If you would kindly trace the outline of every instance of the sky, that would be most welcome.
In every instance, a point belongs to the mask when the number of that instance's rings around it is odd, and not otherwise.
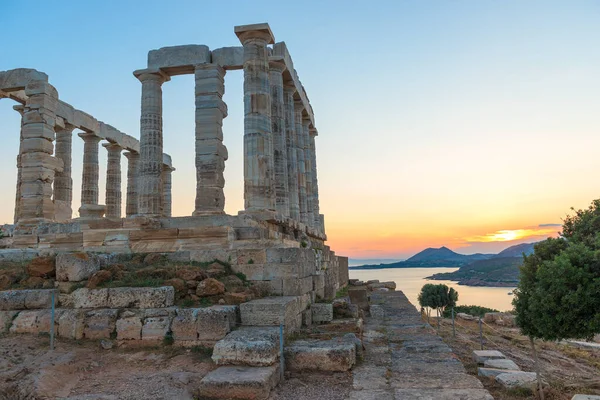
[[[425,248],[445,246],[462,253],[496,252],[513,244],[540,240],[556,235],[571,207],[584,208],[599,195],[600,149],[600,1],[447,0],[379,1],[179,1],[172,4],[152,0],[31,2],[0,0],[3,27],[0,39],[0,71],[26,67],[46,72],[61,99],[132,136],[139,137],[141,85],[131,72],[145,67],[148,50],[183,44],[206,44],[212,49],[240,44],[233,31],[233,26],[268,21],[277,41],[285,41],[315,112],[320,203],[329,244],[338,254],[358,258],[405,258]],[[195,192],[194,141],[194,78],[190,75],[176,77],[163,85],[164,150],[173,157],[173,215],[192,215]],[[243,72],[230,70],[224,79],[229,116],[224,120],[224,143],[230,152],[225,171],[226,213],[235,214],[243,208]],[[12,222],[20,119],[11,100],[0,100],[1,170],[0,222]],[[82,142],[76,135],[73,141],[74,210],[80,205]],[[107,151],[100,149],[100,193],[104,193]]]

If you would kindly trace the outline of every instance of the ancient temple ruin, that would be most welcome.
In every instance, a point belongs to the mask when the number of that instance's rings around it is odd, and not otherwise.
[[[19,104],[14,107],[22,116],[12,248],[27,251],[82,251],[112,253],[185,253],[184,257],[196,262],[212,258],[237,259],[238,249],[257,251],[250,264],[244,261],[244,273],[261,281],[274,275],[248,265],[278,262],[266,259],[266,249],[310,249],[316,256],[315,270],[297,278],[316,278],[320,290],[327,286],[320,271],[331,270],[329,295],[347,281],[347,259],[336,256],[324,243],[326,239],[323,216],[320,212],[315,143],[317,132],[313,111],[284,42],[276,42],[268,24],[235,26],[235,32],[242,46],[211,49],[204,45],[173,46],[149,51],[147,68],[134,71],[134,75],[141,83],[141,111],[139,140],[62,101],[45,73],[31,69],[18,69],[0,72],[0,98],[14,99]],[[196,191],[195,208],[189,217],[171,217],[171,174],[175,169],[163,146],[162,107],[162,87],[174,75],[195,74],[195,139]],[[224,169],[228,154],[223,142],[222,122],[227,116],[227,106],[223,100],[226,72],[244,70],[244,189],[245,209],[234,215],[224,213]],[[81,161],[70,152],[75,129],[84,143],[81,205],[72,204],[71,164]],[[103,205],[98,183],[99,168],[106,168],[107,176]],[[100,143],[108,152],[108,166],[100,166],[98,160]],[[122,153],[128,160],[126,175],[120,168]],[[304,288],[288,294],[300,295],[308,291],[308,280]],[[127,193],[121,193],[122,178],[127,180]],[[120,205],[126,196],[125,216]]]

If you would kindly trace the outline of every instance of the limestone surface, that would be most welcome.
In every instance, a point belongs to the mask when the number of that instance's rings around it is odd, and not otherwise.
[[[522,388],[526,388],[535,389],[537,382],[536,375],[534,372],[512,371],[508,371],[501,374],[497,375],[495,379],[499,383],[504,387],[510,389],[519,387]]]
[[[77,282],[88,279],[89,277],[100,269],[100,260],[97,256],[87,253],[80,252],[76,253],[66,253],[58,254],[56,258],[56,277],[58,281],[64,281]]]
[[[276,363],[279,357],[279,329],[274,327],[242,327],[230,333],[223,339],[216,343],[213,352],[212,359],[218,365],[238,365],[261,366],[268,366]]]
[[[356,354],[355,345],[353,341],[346,339],[333,339],[331,340],[308,340],[296,341],[285,347],[284,353],[286,364],[286,369],[298,371],[304,370],[321,371],[346,371],[352,368],[356,361]]]
[[[272,388],[276,386],[279,381],[280,377],[279,369],[278,365],[264,367],[230,366],[222,366],[209,373],[202,379],[198,392],[200,398],[213,399],[234,399],[239,400],[244,399],[263,400],[267,399]]]
[[[485,363],[483,364],[485,368],[490,368],[510,370],[514,371],[516,370],[520,370],[519,366],[511,360],[507,359],[489,359],[483,362]]]
[[[487,360],[500,359],[506,359],[505,355],[502,353],[496,350],[476,350],[474,351],[473,352],[473,358],[476,363],[483,365]]]

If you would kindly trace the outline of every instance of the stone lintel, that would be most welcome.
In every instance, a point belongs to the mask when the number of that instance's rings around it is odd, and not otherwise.
[[[235,26],[234,28],[234,32],[239,39],[243,42],[244,38],[254,37],[252,35],[263,36],[267,39],[268,44],[275,44],[275,39],[273,34],[268,23],[257,23],[259,24],[254,24]]]
[[[286,70],[287,69],[284,58],[280,56],[274,55],[276,56],[269,56],[269,68],[272,69],[277,69],[281,71],[282,72]]]
[[[211,53],[208,47],[204,45],[182,45],[180,46],[171,46],[149,51],[148,56],[148,69],[159,69],[170,76],[185,74],[193,74],[195,64],[210,63],[211,59]]]
[[[165,153],[163,153],[163,162],[164,166],[171,168],[172,168],[172,160],[170,155]],[[174,168],[173,170],[175,170]]]
[[[0,89],[5,92],[10,92],[22,90],[32,81],[43,81],[48,82],[48,75],[35,69],[19,68],[0,72]]]
[[[211,63],[219,65],[226,70],[239,70],[243,69],[243,46],[237,46],[235,47],[225,47],[213,50],[211,53]]]

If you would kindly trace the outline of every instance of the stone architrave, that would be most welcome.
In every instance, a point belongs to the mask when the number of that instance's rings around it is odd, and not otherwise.
[[[244,53],[244,107],[245,111],[244,128],[244,186],[245,208],[246,212],[275,211],[274,171],[273,148],[271,126],[271,102],[269,78],[269,61],[267,45],[274,43],[274,38],[268,24],[256,24],[235,27],[235,32],[243,45]]]
[[[287,172],[289,208],[289,215],[293,220],[300,221],[300,215],[298,191],[298,169],[296,143],[295,123],[294,100],[294,94],[296,91],[295,85],[291,83],[283,85],[284,97],[284,110],[285,130],[287,165]]]
[[[324,233],[321,224],[320,209],[319,200],[318,181],[316,159],[316,146],[315,139],[318,134],[317,130],[314,128],[309,128],[309,150],[311,159],[312,173],[311,177],[312,179],[312,201],[314,222],[314,226],[319,232]]]
[[[305,138],[304,134],[303,119],[302,115],[304,110],[303,102],[297,101],[294,103],[295,119],[296,144],[295,142],[298,169],[297,173],[298,191],[299,202],[300,222],[308,226],[308,213],[306,175],[306,166],[304,150],[304,142]]]
[[[196,122],[195,143],[196,155],[195,159],[197,183],[194,215],[224,214],[225,197],[223,189],[225,183],[224,176],[225,162],[228,157],[227,149],[223,144],[223,133],[222,128],[223,120],[227,115],[227,107],[222,99],[224,92],[224,83],[225,69],[215,64],[198,64],[195,70],[195,93],[196,109],[195,114]]]
[[[121,146],[115,143],[104,143],[103,145],[107,150],[108,154],[107,159],[106,189],[105,193],[106,199],[106,217],[109,218],[116,219],[121,218],[121,206],[122,202],[121,183],[121,151],[123,150]]]
[[[290,204],[289,200],[287,150],[286,135],[284,93],[283,86],[283,73],[286,68],[284,61],[282,57],[270,57],[269,66],[269,79],[271,90],[271,127],[273,142],[275,203],[278,214],[288,217],[290,216]]]
[[[163,168],[162,178],[163,190],[163,217],[172,217],[172,172],[176,170],[176,169],[168,165],[164,165]]]
[[[140,155],[138,185],[138,214],[151,217],[158,217],[162,216],[163,186],[161,181],[163,165],[162,84],[170,78],[159,70],[142,70],[133,72],[142,84],[140,130]]]
[[[21,174],[20,195],[17,221],[25,232],[30,223],[54,220],[54,203],[52,199],[53,191],[52,187],[56,171],[62,170],[62,161],[53,157],[55,133],[54,128],[58,103],[58,93],[53,86],[43,81],[32,81],[25,88],[25,95],[28,96],[24,109],[22,129],[22,140],[20,144],[20,168]]]
[[[128,160],[127,179],[126,215],[128,217],[138,214],[138,198],[137,185],[139,162],[139,153],[131,151],[123,153]]]
[[[302,123],[303,127],[303,143],[304,147],[305,169],[306,198],[306,222],[309,227],[314,227],[314,221],[313,194],[313,186],[312,173],[313,175],[312,158],[310,152],[310,141],[309,128],[311,123],[309,119],[303,119]]]
[[[102,138],[91,132],[84,132],[78,134],[84,141],[83,167],[81,193],[81,206],[79,210],[80,217],[85,218],[102,218],[106,207],[98,205],[99,187],[98,188],[99,173],[98,150],[98,144]]]
[[[21,195],[20,191],[21,183],[21,171],[20,154],[19,154],[16,161],[17,167],[16,195],[15,202],[14,221],[15,225],[18,221],[20,199]],[[21,117],[20,132],[20,143],[23,139],[23,122],[24,106],[20,104],[13,106],[13,109],[19,113]],[[2,97],[0,95],[0,100]]]
[[[54,187],[55,217],[57,222],[69,221],[72,217],[72,190],[73,184],[71,172],[72,160],[72,133],[75,128],[75,126],[66,123],[64,128],[56,129],[56,135],[55,156],[63,161],[63,168],[62,172],[57,172],[55,176]]]

